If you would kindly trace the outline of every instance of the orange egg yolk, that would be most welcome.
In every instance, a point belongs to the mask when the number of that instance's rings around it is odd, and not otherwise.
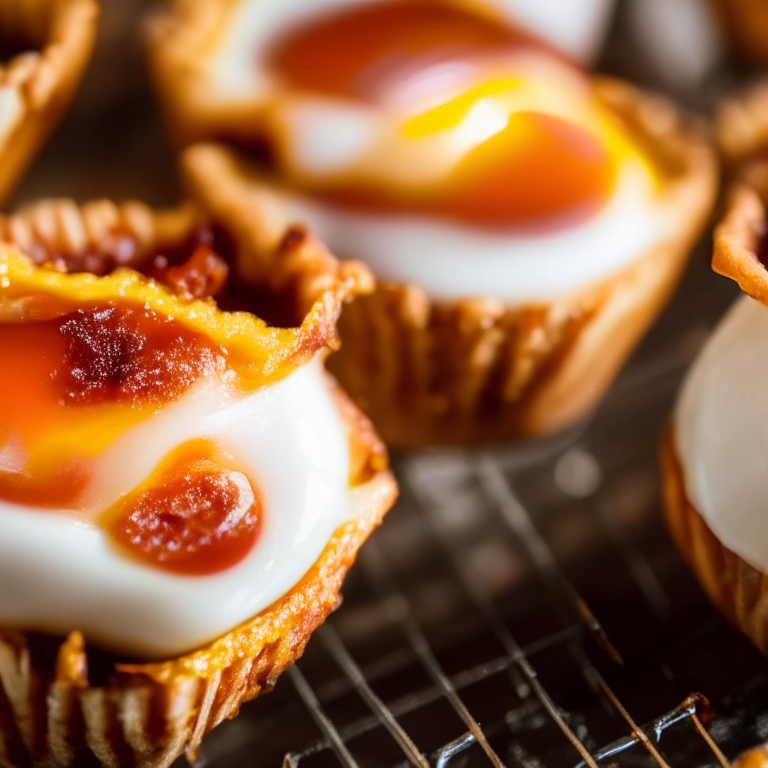
[[[180,396],[198,377],[220,369],[225,363],[223,351],[207,337],[153,311],[137,306],[107,303],[79,308],[48,320],[0,324],[0,498],[23,504],[78,510],[80,496],[94,470],[96,457],[126,429],[155,412],[158,408]]]
[[[511,227],[566,224],[587,218],[607,202],[617,176],[618,162],[593,132],[563,119],[537,112],[512,112],[502,129],[469,151],[438,187],[406,190],[375,181],[336,179],[309,189],[314,194],[347,207],[433,214],[480,227]],[[441,61],[469,61],[484,56],[534,49],[557,57],[544,43],[493,19],[447,3],[424,0],[394,0],[357,6],[310,21],[280,39],[267,54],[267,64],[290,89],[377,105],[382,88],[392,88],[401,78]]]
[[[559,118],[540,113],[522,112],[511,116],[508,129],[500,132],[467,154],[451,174],[446,184],[438,190],[420,190],[419,196],[402,191],[356,184],[313,190],[319,197],[345,207],[370,212],[421,213],[444,217],[471,225],[496,228],[536,226],[569,225],[588,218],[602,207],[609,197],[616,175],[616,164],[608,152],[592,134]]]
[[[277,41],[267,54],[267,65],[292,87],[328,96],[375,102],[382,86],[387,86],[393,79],[446,59],[452,60],[518,49],[523,46],[547,47],[522,31],[442,1],[418,0],[396,0],[388,2],[362,4],[309,22]]]
[[[258,537],[262,520],[260,499],[255,487],[234,461],[211,440],[193,440],[179,447],[164,460],[146,483],[123,499],[105,516],[104,526],[115,542],[138,559],[151,565],[180,575],[201,576],[216,573],[236,565],[251,551]]]

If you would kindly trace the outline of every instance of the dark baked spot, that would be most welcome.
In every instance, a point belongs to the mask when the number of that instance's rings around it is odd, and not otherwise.
[[[224,289],[229,276],[229,265],[211,246],[200,243],[194,250],[187,260],[177,266],[168,266],[168,258],[162,255],[155,257],[151,276],[168,287],[181,297],[187,299],[201,299],[218,296]]]
[[[142,559],[167,570],[186,575],[205,575],[221,571],[240,561],[254,546],[260,527],[259,503],[254,499],[246,510],[237,510],[243,503],[240,489],[232,480],[229,473],[214,469],[198,470],[194,465],[163,479],[162,485],[149,489],[126,502],[126,507],[111,528],[111,533],[120,543]]]
[[[106,401],[139,404],[168,402],[174,400],[198,378],[223,366],[224,360],[220,350],[208,339],[151,310],[111,305],[104,307],[81,309],[67,315],[60,321],[59,332],[66,338],[66,348],[63,364],[55,369],[53,377],[58,386],[62,400],[65,404],[88,405]]]

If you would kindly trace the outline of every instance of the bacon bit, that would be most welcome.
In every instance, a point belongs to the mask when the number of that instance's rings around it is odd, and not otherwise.
[[[167,260],[162,257],[155,258],[155,269],[151,276],[168,286],[178,295],[188,300],[214,297],[221,293],[225,286],[229,275],[229,265],[209,245],[201,244],[195,248],[192,254],[184,263],[172,267],[165,266]]]
[[[178,447],[161,464],[148,486],[138,489],[120,501],[116,508],[107,513],[103,524],[113,539],[138,558],[151,565],[180,575],[197,576],[217,573],[237,564],[251,551],[259,536],[262,518],[262,507],[259,492],[245,475],[232,466],[233,460],[222,452],[213,441],[193,440]]]
[[[197,379],[220,368],[224,363],[220,350],[208,338],[150,310],[110,305],[103,307],[76,310],[55,323],[66,342],[64,358],[52,375],[63,402],[69,405],[91,405],[103,402],[127,402],[132,404],[163,403],[173,401]]]

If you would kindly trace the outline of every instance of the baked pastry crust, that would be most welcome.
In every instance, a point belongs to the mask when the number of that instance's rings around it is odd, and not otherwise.
[[[672,291],[712,206],[717,184],[717,162],[703,130],[683,119],[671,104],[612,79],[595,80],[596,93],[654,161],[662,174],[663,201],[675,218],[671,235],[610,279],[547,304],[510,307],[491,297],[449,302],[432,301],[419,285],[378,283],[374,291],[353,301],[340,319],[341,351],[330,358],[329,367],[356,402],[370,416],[388,445],[412,448],[433,443],[461,443],[554,432],[578,420],[594,406]],[[252,220],[278,220],[282,194],[242,157],[220,146],[198,145],[186,151],[182,163],[193,194],[205,200],[226,188],[231,196],[240,197]],[[264,251],[268,252],[270,232],[262,228]]]
[[[669,426],[661,443],[660,456],[665,515],[667,524],[680,551],[712,603],[764,653],[768,655],[768,576],[755,568],[722,544],[687,497],[683,471],[675,441],[674,429]]]
[[[19,98],[20,112],[8,129],[0,124],[0,205],[6,199],[41,145],[53,128],[73,96],[89,58],[95,41],[98,12],[97,0],[0,0],[0,52],[4,43],[14,48],[27,50],[0,64],[0,88],[8,86],[15,88]]]
[[[220,102],[216,97],[216,89],[211,87],[202,58],[218,36],[224,33],[229,16],[237,6],[238,0],[218,0],[214,3],[203,0],[174,0],[167,10],[150,19],[147,28],[150,71],[159,94],[171,132],[182,145],[214,136],[218,138],[249,138],[263,106],[259,99]]]
[[[768,158],[765,151],[768,146],[768,81],[763,80],[723,101],[717,115],[717,134],[718,146],[723,159],[727,175],[731,180],[736,179],[754,188],[765,202],[768,198]]]
[[[768,273],[760,258],[768,225],[765,206],[768,202],[768,96],[768,80],[753,86],[743,93],[728,99],[722,105],[718,115],[718,144],[727,163],[731,183],[726,198],[725,208],[714,234],[712,267],[718,273],[734,280],[746,294],[768,306]]]
[[[712,266],[714,271],[735,281],[747,295],[768,306],[768,273],[759,256],[766,231],[767,168],[762,152],[768,144],[768,87],[759,84],[741,97],[728,100],[721,110],[718,123],[719,141],[734,181],[729,188],[722,217],[714,232]],[[686,495],[684,472],[675,443],[674,429],[670,426],[662,441],[661,462],[666,517],[668,525],[680,550],[710,599],[762,652],[768,654],[768,577],[722,544]]]
[[[88,682],[95,658],[77,631],[55,648],[50,637],[42,641],[55,650],[55,664],[46,666],[37,653],[39,636],[0,630],[0,766],[18,768],[33,764],[59,767],[89,764],[151,768],[167,766],[184,751],[192,758],[205,733],[227,718],[235,717],[242,703],[272,689],[279,675],[300,657],[312,632],[337,605],[342,581],[359,548],[392,504],[397,493],[385,450],[368,421],[334,383],[333,392],[348,431],[351,457],[350,484],[362,514],[337,530],[314,565],[290,591],[258,615],[202,649],[174,659],[149,663],[123,663],[109,656],[110,672],[105,682]],[[50,200],[30,205],[13,216],[0,217],[0,247],[26,252],[34,261],[52,263],[66,253],[72,269],[87,268],[89,259],[104,259],[103,268],[114,267],[116,238],[131,237],[139,244],[126,264],[135,267],[164,244],[178,243],[204,222],[220,222],[239,240],[225,215],[189,203],[169,211],[155,211],[137,202],[117,206],[102,200],[79,207],[69,200]],[[335,323],[345,297],[366,289],[371,281],[366,269],[353,263],[341,264],[300,229],[291,229],[279,236],[271,260],[272,270],[259,281],[293,303],[298,315],[312,308],[323,321],[311,327],[318,347],[335,344]],[[242,259],[247,248],[240,248],[237,255]]]

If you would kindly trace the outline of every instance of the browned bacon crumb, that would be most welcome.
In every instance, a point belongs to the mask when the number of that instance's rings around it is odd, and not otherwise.
[[[224,359],[220,349],[210,340],[151,310],[124,306],[108,305],[71,312],[60,320],[59,331],[66,339],[66,351],[63,365],[52,374],[59,386],[62,400],[69,404],[94,404],[106,401],[138,404],[173,401],[199,377],[224,365]]]

